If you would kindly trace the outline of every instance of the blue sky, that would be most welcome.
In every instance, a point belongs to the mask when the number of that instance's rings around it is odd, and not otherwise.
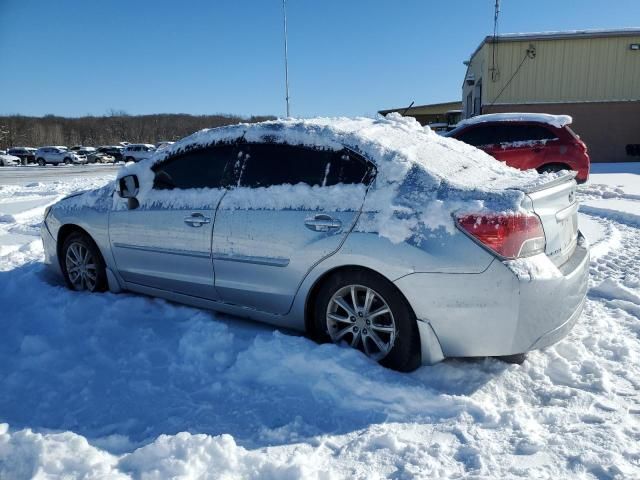
[[[259,114],[284,115],[282,0],[148,0],[0,0],[0,112],[33,115],[53,114],[75,116],[87,114],[103,115],[113,108],[133,114],[165,112]],[[494,0],[368,0],[288,0],[289,54],[292,116],[373,114],[383,108],[459,99],[465,60],[492,29]],[[640,25],[640,1],[636,0],[532,0],[502,0],[501,33],[599,28],[631,27]]]

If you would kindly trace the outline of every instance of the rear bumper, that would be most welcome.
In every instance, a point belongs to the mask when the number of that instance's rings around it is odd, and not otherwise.
[[[590,169],[588,165],[587,167],[583,168],[577,170],[577,174],[575,178],[576,182],[580,184],[584,183],[588,180],[589,176]]]
[[[552,345],[566,336],[579,318],[585,302],[588,281],[589,251],[585,242],[581,241],[571,258],[559,268],[553,267],[554,272],[532,278],[518,276],[505,264],[496,259],[484,272],[477,274],[426,274],[418,273],[405,276],[395,282],[413,308],[418,319],[429,324],[438,339],[443,356],[450,357],[497,356],[518,354]]]

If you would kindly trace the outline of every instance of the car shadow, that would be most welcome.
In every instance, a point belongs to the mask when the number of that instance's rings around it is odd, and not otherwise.
[[[0,422],[7,422],[12,429],[70,430],[117,454],[155,440],[158,435],[182,432],[233,435],[239,444],[249,448],[298,442],[312,436],[347,433],[383,422],[431,423],[459,415],[463,411],[481,421],[486,413],[469,397],[504,372],[509,366],[494,360],[448,360],[431,367],[424,367],[408,375],[387,370],[350,348],[328,344],[318,344],[302,336],[230,316],[204,311],[134,294],[93,294],[69,291],[39,263],[31,263],[0,273],[0,328],[3,333],[0,343]]]

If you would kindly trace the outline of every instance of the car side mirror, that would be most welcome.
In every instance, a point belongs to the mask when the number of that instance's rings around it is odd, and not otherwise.
[[[129,199],[134,198],[138,195],[139,189],[139,183],[138,179],[136,175],[128,175],[119,179],[119,186],[118,193],[120,197]]]
[[[139,203],[136,197],[139,191],[139,183],[138,179],[136,175],[128,175],[119,179],[119,185],[118,192],[119,196],[128,200],[128,209],[135,209],[139,207]]]

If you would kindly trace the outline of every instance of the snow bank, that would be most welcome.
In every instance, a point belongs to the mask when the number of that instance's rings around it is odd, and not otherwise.
[[[0,386],[0,478],[15,480],[34,478],[179,479],[311,478],[320,479],[439,478],[568,478],[595,479],[640,478],[638,438],[640,430],[640,280],[636,271],[640,252],[640,235],[637,227],[597,215],[620,236],[618,244],[592,263],[592,284],[584,313],[566,340],[543,352],[533,352],[522,366],[507,365],[494,359],[450,360],[406,374],[388,371],[354,350],[277,332],[269,327],[141,296],[71,292],[45,275],[42,265],[42,248],[36,229],[42,219],[21,214],[32,211],[34,196],[62,196],[91,186],[100,187],[111,179],[100,179],[39,182],[26,186],[0,187],[0,211],[12,212],[12,221],[0,224],[0,241],[21,239],[17,249],[0,255]],[[429,218],[436,219],[442,213],[436,204]],[[23,196],[31,200],[15,206]],[[18,237],[16,231],[32,233]]]
[[[463,120],[458,123],[457,127],[472,125],[489,122],[532,122],[545,123],[560,128],[571,124],[573,120],[571,116],[567,115],[555,115],[540,113],[496,113],[490,114],[480,115]]]

